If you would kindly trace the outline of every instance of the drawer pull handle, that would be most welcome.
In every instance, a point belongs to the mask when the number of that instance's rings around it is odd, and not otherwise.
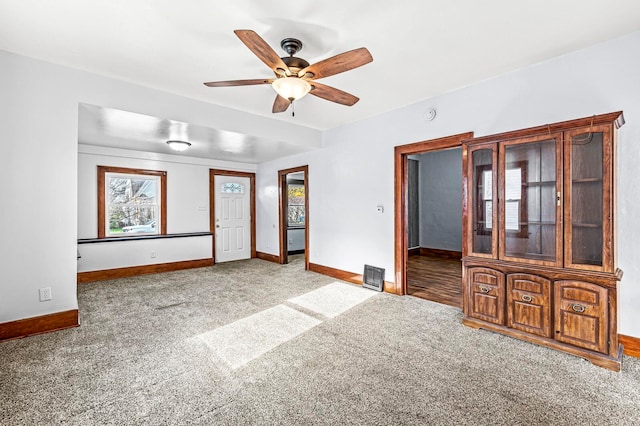
[[[484,286],[480,286],[479,288],[481,292],[485,294],[489,293],[490,290],[489,287]]]
[[[524,294],[521,296],[522,301],[527,302],[531,302],[533,300],[533,296]]]
[[[575,303],[570,305],[571,309],[575,312],[579,313],[583,313],[585,311],[586,307],[586,306],[579,304],[575,304]]]

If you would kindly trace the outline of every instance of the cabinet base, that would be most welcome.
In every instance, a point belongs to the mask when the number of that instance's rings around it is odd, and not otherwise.
[[[468,317],[464,317],[461,322],[466,326],[477,329],[483,329],[495,332],[522,340],[561,351],[573,355],[586,359],[595,365],[614,371],[619,372],[621,368],[623,349],[623,345],[619,344],[616,359],[608,355],[569,345],[564,344],[551,339],[540,336],[533,335],[503,326],[489,323]]]

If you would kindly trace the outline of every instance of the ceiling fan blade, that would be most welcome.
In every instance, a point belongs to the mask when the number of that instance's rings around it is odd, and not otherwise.
[[[373,61],[373,59],[369,51],[363,47],[339,54],[311,65],[299,71],[298,76],[302,77],[307,73],[313,73],[313,79],[319,79],[347,71],[361,66]]]
[[[242,86],[253,85],[266,84],[270,84],[274,81],[271,79],[249,79],[245,80],[235,80],[225,81],[209,82],[205,82],[204,85],[210,87],[219,87]]]
[[[279,95],[276,95],[276,98],[273,105],[272,112],[275,113],[285,112],[287,110],[291,103],[289,100],[284,98]]]
[[[316,96],[321,98],[327,100],[347,106],[351,106],[358,102],[359,98],[353,95],[338,89],[325,85],[318,83],[315,81],[311,81],[312,89],[309,93]]]
[[[289,76],[290,72],[287,66],[280,57],[258,34],[251,30],[235,30],[234,32],[247,47],[261,60],[271,69],[278,74],[282,74],[278,70],[282,70],[288,74]]]

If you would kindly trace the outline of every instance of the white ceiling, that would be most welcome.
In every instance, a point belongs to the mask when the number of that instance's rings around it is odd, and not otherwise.
[[[402,1],[326,0],[321,2],[260,0],[206,1],[144,0],[0,0],[0,49],[135,83],[180,95],[322,130],[354,122],[532,64],[640,29],[640,0],[483,0],[406,0]],[[202,82],[238,79],[269,78],[274,74],[233,34],[233,29],[254,29],[280,54],[280,40],[286,37],[299,38],[305,46],[297,55],[312,63],[345,51],[364,46],[372,53],[374,63],[325,79],[321,82],[358,96],[362,100],[352,107],[342,106],[310,95],[296,102],[296,115],[270,113],[275,94],[269,85],[222,88],[207,88]]]

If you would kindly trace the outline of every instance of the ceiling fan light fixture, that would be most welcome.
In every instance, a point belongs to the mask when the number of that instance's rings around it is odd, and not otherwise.
[[[292,102],[300,99],[306,95],[311,90],[311,86],[309,82],[303,79],[296,77],[281,77],[272,82],[272,86],[279,96],[289,100]]]
[[[177,140],[170,140],[166,142],[169,146],[171,148],[176,151],[180,151],[179,152],[187,150],[191,145],[191,143],[185,141]]]

